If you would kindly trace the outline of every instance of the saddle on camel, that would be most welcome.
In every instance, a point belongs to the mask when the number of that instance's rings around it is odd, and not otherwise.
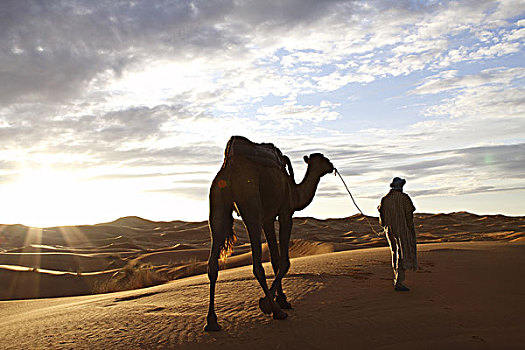
[[[256,143],[251,141],[247,138],[242,136],[232,136],[228,142],[224,154],[224,158],[223,169],[227,164],[228,160],[235,156],[239,156],[247,158],[254,162],[267,167],[273,167],[281,169],[286,173],[286,167],[288,167],[288,173],[293,180],[294,178],[294,172],[289,157],[283,154],[280,149],[276,147],[273,143]]]

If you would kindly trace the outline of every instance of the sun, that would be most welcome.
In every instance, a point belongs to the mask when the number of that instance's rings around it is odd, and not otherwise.
[[[63,171],[50,168],[40,168],[38,169],[26,169],[20,170],[18,178],[13,182],[0,187],[0,218],[2,222],[17,223],[37,227],[45,227],[62,225],[94,223],[103,219],[103,208],[109,206],[108,197],[118,193],[107,184],[90,181],[86,179],[86,175],[79,171]]]
[[[75,204],[73,198],[82,189],[81,185],[71,174],[50,169],[29,169],[23,171],[15,182],[5,186],[2,192],[3,199],[9,207],[12,216],[16,217],[20,223],[32,226],[42,227],[53,225],[56,221],[58,217],[65,217],[73,212]]]
[[[24,171],[15,185],[21,196],[29,196],[39,198],[47,198],[48,200],[52,200],[53,196],[60,196],[66,188],[70,187],[72,182],[70,177],[68,177],[65,173],[52,170],[38,169],[40,170],[32,170]]]
[[[203,195],[202,199],[188,198],[171,189],[174,185],[174,179],[168,176],[163,177],[153,176],[105,177],[104,174],[111,174],[114,169],[87,169],[59,170],[43,166],[37,169],[20,169],[17,177],[13,182],[0,184],[0,224],[20,224],[40,228],[56,226],[94,224],[112,221],[123,216],[135,215],[154,220],[174,220],[172,219],[199,221],[207,219],[207,197]]]

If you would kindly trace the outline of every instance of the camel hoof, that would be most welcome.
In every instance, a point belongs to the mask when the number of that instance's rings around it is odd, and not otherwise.
[[[204,330],[208,332],[213,331],[220,331],[222,327],[217,323],[216,322],[214,323],[209,323],[205,326]]]
[[[271,314],[272,312],[272,307],[271,302],[268,298],[264,297],[266,298],[260,298],[259,301],[259,306],[263,313],[267,314]]]
[[[281,308],[282,309],[292,309],[291,303],[287,302],[286,296],[283,294],[280,295],[278,295],[276,299],[277,302]]]
[[[289,315],[285,312],[281,310],[278,311],[273,313],[273,319],[279,320],[283,320],[287,318],[288,316]]]

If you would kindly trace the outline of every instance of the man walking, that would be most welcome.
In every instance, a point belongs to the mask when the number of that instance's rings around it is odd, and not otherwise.
[[[415,208],[409,196],[403,192],[403,186],[407,181],[396,176],[390,185],[391,189],[388,194],[383,197],[378,208],[380,215],[379,219],[380,223],[383,228],[390,246],[392,255],[392,264],[394,275],[394,289],[397,291],[410,291],[403,283],[406,269],[417,271],[417,256],[416,235],[413,220],[413,214]]]

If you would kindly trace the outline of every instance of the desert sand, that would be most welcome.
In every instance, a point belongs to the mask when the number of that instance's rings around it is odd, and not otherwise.
[[[277,321],[259,311],[258,300],[262,292],[252,274],[247,236],[240,222],[234,223],[239,239],[234,254],[223,263],[217,288],[216,309],[223,331],[216,333],[203,332],[207,309],[209,286],[205,273],[209,242],[209,234],[206,222],[154,222],[135,217],[129,217],[98,225],[38,229],[15,225],[0,225],[0,278],[2,284],[0,294],[0,349],[114,349],[269,348],[314,349],[383,348],[435,349],[450,348],[523,348],[525,341],[525,217],[482,216],[462,212],[449,214],[416,214],[415,219],[418,234],[419,271],[406,274],[411,291],[403,294],[392,290],[390,255],[384,237],[375,236],[362,216],[324,220],[297,217],[294,222],[291,270],[282,284],[293,307],[287,320]],[[105,289],[139,288],[132,290],[97,294]],[[265,264],[268,279],[274,277],[269,264]],[[368,217],[378,231],[377,218]],[[128,280],[134,283],[113,283]]]

